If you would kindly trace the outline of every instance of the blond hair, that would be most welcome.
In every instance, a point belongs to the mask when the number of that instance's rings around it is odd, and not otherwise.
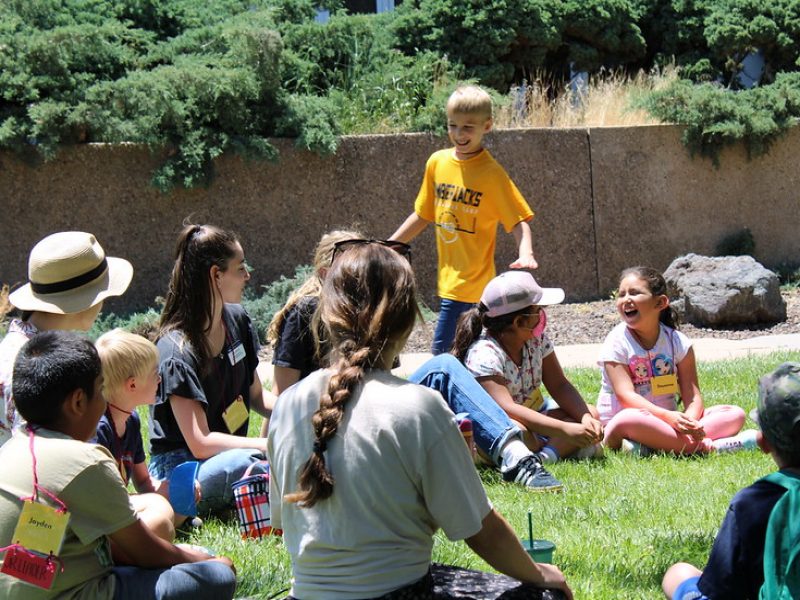
[[[117,328],[104,334],[96,341],[95,346],[100,357],[102,365],[102,373],[104,378],[103,393],[109,398],[122,387],[125,382],[131,377],[137,378],[146,376],[150,370],[157,366],[159,358],[157,347],[152,342],[141,336]]]
[[[456,113],[483,116],[488,119],[492,117],[492,100],[490,95],[484,90],[478,86],[474,85],[461,85],[449,97],[446,107],[448,113]]]
[[[345,230],[334,230],[323,235],[316,247],[313,262],[313,273],[290,295],[285,304],[273,317],[268,327],[267,338],[270,343],[276,343],[280,335],[280,330],[288,312],[304,297],[319,297],[322,286],[323,273],[330,267],[335,244],[342,241],[363,238],[361,232]]]

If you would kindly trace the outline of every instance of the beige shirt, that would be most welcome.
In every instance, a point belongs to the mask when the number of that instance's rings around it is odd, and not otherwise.
[[[271,418],[268,445],[272,473],[270,493],[273,526],[284,528],[284,542],[291,556],[294,576],[292,594],[304,600],[369,598],[379,596],[422,578],[429,568],[434,532],[440,527],[451,540],[465,539],[478,533],[491,507],[453,415],[439,393],[380,371],[368,372],[362,390],[349,400],[341,423],[324,456],[335,481],[333,496],[308,509],[282,501],[283,495],[296,489],[298,471],[310,456],[314,439],[311,419],[327,386],[330,370],[313,373],[281,395]]]
[[[113,458],[104,447],[78,441],[61,433],[40,429],[36,432],[34,444],[39,484],[66,504],[70,517],[59,558],[63,561],[64,572],[57,573],[52,590],[44,590],[0,573],[0,598],[32,600],[55,598],[95,600],[113,599],[114,589],[109,543],[106,536],[133,523],[136,518]],[[31,496],[33,489],[32,464],[28,432],[18,429],[0,451],[0,548],[9,545],[22,508],[21,496]]]

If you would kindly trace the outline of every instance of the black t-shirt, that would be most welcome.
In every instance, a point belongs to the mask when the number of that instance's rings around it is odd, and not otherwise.
[[[291,308],[287,311],[276,342],[272,361],[273,365],[299,370],[301,380],[322,366],[316,354],[311,324],[313,315],[318,306],[320,300],[316,297],[307,296],[302,298]],[[321,349],[322,355],[326,353],[326,349]]]
[[[698,583],[699,590],[712,600],[757,600],[760,589],[764,582],[763,559],[767,524],[773,508],[786,491],[784,487],[763,481],[758,481],[750,486],[739,491],[733,498],[713,545],[708,562]]]
[[[254,380],[254,373],[258,363],[258,337],[250,318],[240,305],[226,304],[223,309],[223,319],[226,329],[226,341],[220,354],[212,358],[210,367],[204,373],[190,344],[180,331],[173,331],[156,341],[160,357],[159,371],[161,379],[155,404],[150,407],[150,442],[151,454],[158,454],[177,449],[188,449],[174,416],[169,400],[172,395],[194,399],[202,404],[210,431],[246,436],[248,428],[248,419],[234,432],[229,432],[222,415],[223,411],[241,395],[248,412],[250,408],[249,388]]]

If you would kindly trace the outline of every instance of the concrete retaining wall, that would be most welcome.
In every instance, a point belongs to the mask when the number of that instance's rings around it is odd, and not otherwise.
[[[427,135],[345,137],[336,156],[324,157],[295,149],[289,140],[276,140],[282,158],[279,163],[250,162],[228,155],[216,161],[216,178],[209,188],[162,195],[148,183],[157,159],[140,146],[87,145],[65,149],[52,161],[32,168],[9,153],[0,153],[0,281],[12,284],[25,281],[27,254],[34,243],[54,230],[79,229],[94,232],[109,254],[129,258],[137,271],[126,297],[108,302],[106,310],[120,312],[147,307],[166,290],[176,234],[187,215],[236,230],[242,239],[248,261],[255,269],[252,284],[258,286],[293,272],[296,265],[308,263],[316,241],[329,228],[358,226],[372,237],[387,237],[411,211],[427,156],[447,142]],[[534,248],[541,266],[536,275],[543,285],[562,285],[572,301],[603,296],[616,285],[616,274],[626,266],[643,263],[664,269],[674,256],[690,251],[709,253],[723,235],[747,225],[756,238],[756,258],[768,266],[800,261],[800,198],[796,158],[800,151],[800,129],[778,142],[768,156],[749,162],[741,148],[724,152],[720,170],[701,158],[692,159],[680,142],[680,128],[669,126],[655,127],[501,131],[491,135],[488,144],[537,213],[533,222]],[[434,296],[436,265],[433,228],[428,228],[414,243],[413,262],[424,297],[430,301]],[[498,232],[497,266],[501,270],[516,257],[512,237]]]

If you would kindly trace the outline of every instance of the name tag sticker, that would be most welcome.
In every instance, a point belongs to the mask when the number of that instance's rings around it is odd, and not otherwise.
[[[651,378],[652,394],[655,395],[675,394],[679,392],[677,377],[675,374],[669,374]]]
[[[544,398],[542,393],[539,387],[536,387],[533,391],[529,396],[527,402],[524,404],[529,408],[536,411],[540,411],[544,404]]]
[[[49,506],[34,501],[25,501],[12,539],[14,543],[22,546],[32,551],[47,555],[51,554],[58,555],[61,549],[69,519],[69,512],[59,512]]]
[[[57,563],[48,556],[42,556],[28,552],[24,549],[13,545],[6,552],[0,572],[38,587],[49,590],[52,586],[56,575]]]
[[[248,419],[249,413],[241,395],[239,395],[226,409],[222,415],[228,429],[231,434],[235,433]]]
[[[229,350],[228,355],[231,365],[235,365],[246,357],[246,352],[242,343],[238,342]]]

